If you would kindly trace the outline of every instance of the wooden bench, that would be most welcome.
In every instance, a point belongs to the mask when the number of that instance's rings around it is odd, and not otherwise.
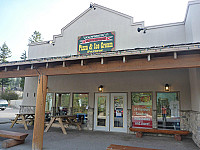
[[[176,141],[181,141],[181,136],[183,135],[187,135],[191,132],[187,131],[177,130],[165,130],[159,129],[161,130],[157,129],[152,129],[136,128],[130,128],[129,127],[130,131],[136,132],[136,137],[141,138],[143,135],[143,133],[150,133],[165,134],[174,135]]]
[[[157,149],[146,148],[136,147],[128,146],[120,145],[110,144],[112,145],[108,146],[106,150],[159,150]]]
[[[22,133],[10,131],[0,130],[0,137],[6,138],[10,138],[8,139],[3,141],[2,146],[2,148],[8,148],[16,145],[23,144],[25,140],[25,138],[29,135],[26,133]]]

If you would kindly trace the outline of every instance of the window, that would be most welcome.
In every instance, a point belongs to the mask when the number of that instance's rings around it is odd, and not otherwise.
[[[53,98],[53,93],[47,93],[46,99],[45,112],[46,112],[50,113],[51,111]]]
[[[68,93],[56,93],[56,114],[63,115],[67,115],[69,111],[70,99],[70,94]]]
[[[132,93],[132,125],[133,127],[137,127],[152,128],[152,93],[148,92],[143,92],[145,93],[140,92],[142,93]]]
[[[158,128],[167,129],[181,130],[180,129],[180,122],[179,105],[179,96],[178,92],[157,92],[157,114]]]
[[[88,103],[89,95],[87,94],[75,93],[77,94],[73,94],[73,114],[76,115],[77,115],[78,122],[79,121],[83,122],[81,123],[86,123],[87,117]]]

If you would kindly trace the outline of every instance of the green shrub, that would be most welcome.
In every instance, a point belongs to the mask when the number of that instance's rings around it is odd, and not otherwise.
[[[1,94],[1,98],[7,100],[17,100],[19,96],[17,96],[19,95],[13,92],[5,92]]]

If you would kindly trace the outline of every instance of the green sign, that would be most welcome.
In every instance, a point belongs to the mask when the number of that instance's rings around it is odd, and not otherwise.
[[[107,51],[111,51],[114,50],[115,46],[115,32],[107,32],[105,33],[101,33],[90,35],[79,36],[78,39],[78,48],[77,50],[78,54],[94,53],[98,53]]]

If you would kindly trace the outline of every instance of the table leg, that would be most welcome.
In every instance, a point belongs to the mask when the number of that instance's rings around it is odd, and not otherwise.
[[[64,134],[68,134],[67,133],[64,127],[62,120],[62,118],[58,118],[58,120],[60,124],[60,126]]]
[[[16,117],[12,123],[10,127],[11,129],[17,121],[19,117],[18,113],[16,116]]]
[[[21,115],[22,121],[23,125],[24,123],[25,130],[29,130],[28,129],[25,117],[24,115]]]
[[[53,118],[51,119],[49,124],[46,128],[44,132],[48,132],[49,129],[52,125],[55,119],[55,117],[51,117]]]

